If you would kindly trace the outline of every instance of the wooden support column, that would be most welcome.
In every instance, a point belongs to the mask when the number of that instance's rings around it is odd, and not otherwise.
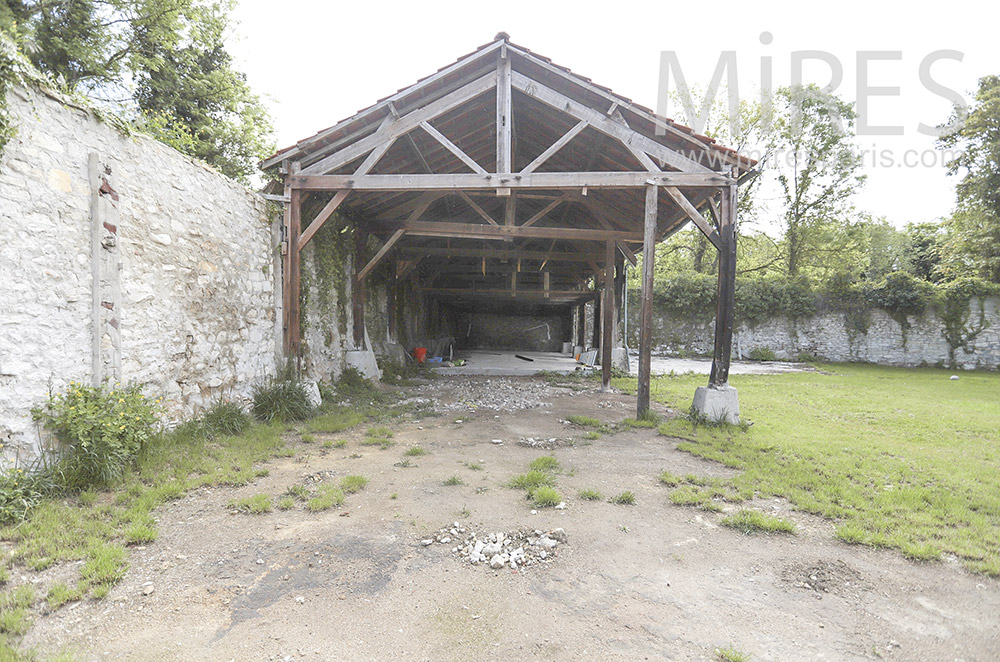
[[[603,328],[601,340],[602,391],[610,391],[612,352],[614,341],[615,305],[615,282],[614,275],[616,246],[614,240],[607,240],[606,245],[604,268],[605,268],[604,293],[602,307]]]
[[[736,185],[730,185],[722,190],[719,230],[720,237],[718,283],[718,295],[715,330],[713,360],[709,385],[713,387],[727,386],[730,365],[734,312],[736,245]]]
[[[586,330],[585,327],[585,323],[586,303],[577,306],[576,342],[576,345],[582,346],[585,350],[587,346],[585,335]]]
[[[393,258],[390,265],[387,288],[386,310],[388,339],[390,343],[396,343],[398,338],[397,329],[397,312],[396,308],[397,288],[397,275],[398,264],[397,259]]]
[[[298,245],[301,229],[301,192],[293,188],[290,193],[290,199],[287,216],[288,222],[287,230],[286,263],[286,275],[284,304],[287,314],[286,337],[286,358],[295,360],[297,365],[300,348],[300,293],[301,271],[301,254]]]
[[[647,186],[644,220],[643,268],[642,280],[639,339],[637,417],[642,418],[649,409],[650,401],[651,364],[653,283],[654,277],[658,190],[656,186]]]
[[[354,230],[354,258],[353,262],[354,268],[352,287],[353,343],[356,350],[365,350],[365,290],[364,279],[359,275],[366,261],[367,232],[356,226]]]

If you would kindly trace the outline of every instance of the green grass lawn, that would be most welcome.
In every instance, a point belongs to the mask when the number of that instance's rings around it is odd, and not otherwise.
[[[970,570],[1000,576],[1000,374],[978,372],[961,373],[961,380],[951,381],[949,371],[838,364],[819,366],[819,371],[778,375],[734,375],[730,381],[739,391],[742,418],[754,424],[746,430],[731,426],[695,426],[686,419],[672,419],[659,427],[662,434],[682,438],[679,449],[743,470],[736,478],[699,485],[695,479],[676,486],[688,504],[716,498],[737,502],[756,496],[784,496],[798,509],[835,520],[837,536],[848,542],[896,548],[912,559],[933,560],[945,553],[957,556]],[[655,378],[651,386],[652,398],[684,411],[689,409],[695,388],[707,382],[702,374]],[[634,392],[635,380],[621,379],[614,386]]]

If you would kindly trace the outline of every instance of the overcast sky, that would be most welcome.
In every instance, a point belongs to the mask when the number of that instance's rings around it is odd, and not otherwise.
[[[868,56],[868,87],[899,87],[898,94],[868,96],[867,124],[901,126],[902,136],[864,135],[855,138],[866,154],[867,184],[854,200],[858,208],[889,219],[895,226],[947,216],[954,205],[954,178],[947,176],[931,137],[918,133],[920,123],[933,126],[947,121],[952,103],[920,82],[920,63],[936,51],[958,51],[962,60],[942,54],[929,70],[932,80],[970,101],[980,76],[1000,73],[997,29],[1000,7],[995,1],[935,3],[933,12],[917,8],[916,3],[838,2],[703,3],[698,11],[684,11],[685,3],[577,2],[568,3],[522,2],[334,2],[319,0],[241,0],[230,46],[254,89],[266,98],[274,116],[279,148],[325,128],[466,54],[506,30],[513,41],[648,107],[657,108],[661,51],[674,51],[689,84],[707,88],[722,51],[735,51],[740,93],[750,97],[760,89],[762,57],[771,57],[774,86],[789,85],[793,51],[822,51],[843,70],[843,80],[834,91],[847,100],[856,101],[859,51],[890,51],[894,55]],[[805,82],[830,83],[830,65],[811,59],[803,67]],[[670,107],[669,116],[687,124],[681,108]],[[765,31],[774,37],[769,45],[760,43]],[[917,161],[916,165],[903,165],[903,158]]]

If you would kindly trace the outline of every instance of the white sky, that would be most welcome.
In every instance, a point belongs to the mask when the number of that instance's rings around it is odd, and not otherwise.
[[[685,11],[683,3],[583,2],[562,3],[524,2],[334,2],[318,0],[242,0],[234,18],[239,22],[229,45],[255,91],[265,97],[274,115],[279,148],[325,128],[466,54],[506,30],[513,41],[648,107],[656,109],[661,51],[676,51],[688,84],[707,88],[721,51],[736,51],[740,91],[749,96],[759,89],[762,56],[772,56],[774,86],[789,85],[792,51],[826,50],[842,65],[845,77],[835,92],[847,100],[856,101],[857,51],[901,51],[901,59],[869,63],[869,85],[900,87],[899,96],[871,96],[868,118],[871,125],[902,125],[903,136],[858,135],[858,146],[870,150],[888,150],[896,163],[891,167],[867,165],[868,182],[855,201],[858,208],[886,218],[895,225],[935,219],[950,213],[954,203],[954,177],[947,177],[939,155],[934,158],[934,139],[917,132],[918,123],[936,125],[947,121],[951,102],[925,89],[917,77],[921,61],[934,50],[961,51],[962,61],[943,59],[931,68],[934,80],[970,100],[980,76],[1000,73],[997,27],[1000,22],[1000,6],[995,2],[949,2],[921,10],[916,3],[840,2],[703,2],[701,10]],[[825,64],[812,62],[805,66],[805,81],[827,85],[831,77]],[[933,165],[907,167],[899,163],[907,149],[936,161]],[[761,45],[760,34],[766,31],[774,35],[771,45]],[[682,110],[671,106],[669,116],[684,123]]]

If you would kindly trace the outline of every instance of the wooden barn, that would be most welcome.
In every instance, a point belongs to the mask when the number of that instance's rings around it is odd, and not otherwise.
[[[638,414],[648,409],[654,245],[692,221],[720,252],[713,364],[709,387],[695,399],[700,408],[716,418],[738,418],[735,392],[728,388],[735,270],[736,190],[740,182],[754,175],[753,161],[523,47],[501,32],[494,40],[422,80],[275,154],[261,165],[280,174],[284,189],[273,189],[284,206],[283,342],[289,358],[302,355],[302,255],[330,218],[349,227],[349,289],[340,305],[351,312],[346,336],[350,352],[373,353],[366,329],[366,284],[375,272],[382,274],[387,341],[399,342],[401,287],[409,300],[419,296],[426,323],[461,346],[474,327],[501,319],[546,319],[547,338],[579,346],[596,348],[605,388],[609,387],[614,350],[622,344],[620,329],[625,267],[643,254]]]

